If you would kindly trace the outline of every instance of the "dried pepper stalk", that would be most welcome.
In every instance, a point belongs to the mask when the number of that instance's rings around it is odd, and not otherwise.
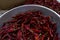
[[[50,16],[45,16],[41,13],[43,12],[37,11],[33,11],[35,12],[30,11],[30,12],[21,13],[13,17],[12,16],[13,20],[10,21],[5,23],[5,25],[4,23],[0,30],[0,40],[58,40],[58,36],[56,32],[56,26],[57,28],[56,23],[54,23],[50,20]]]

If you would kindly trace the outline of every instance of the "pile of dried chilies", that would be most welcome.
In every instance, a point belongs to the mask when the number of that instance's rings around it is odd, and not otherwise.
[[[55,23],[50,20],[50,16],[45,16],[41,13],[43,12],[38,11],[30,12],[32,11],[29,12],[21,13],[17,15],[14,17],[13,16],[13,20],[10,21],[3,24],[2,28],[0,30],[0,40],[58,40],[58,34],[56,32],[56,23]]]
[[[25,0],[27,1],[23,4],[37,4],[45,6],[54,10],[58,13],[60,14],[60,3],[56,0]]]

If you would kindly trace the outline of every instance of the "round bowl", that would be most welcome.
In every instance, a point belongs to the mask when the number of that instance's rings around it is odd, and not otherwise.
[[[25,5],[19,6],[10,10],[6,12],[0,16],[0,27],[1,27],[3,23],[8,21],[12,19],[12,17],[16,15],[17,14],[22,13],[28,11],[37,11],[37,10],[42,12],[44,14],[42,15],[50,16],[52,21],[56,22],[57,24],[57,32],[59,35],[60,38],[60,15],[51,9],[48,8],[40,5],[30,4],[29,5]]]

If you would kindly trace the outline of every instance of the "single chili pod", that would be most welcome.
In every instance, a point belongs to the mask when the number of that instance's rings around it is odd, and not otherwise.
[[[22,32],[19,30],[17,33],[17,40],[22,40]]]

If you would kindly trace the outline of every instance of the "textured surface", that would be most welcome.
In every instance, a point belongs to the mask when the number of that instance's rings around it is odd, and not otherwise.
[[[0,9],[6,9],[4,10],[9,9],[10,9],[17,6],[22,4],[24,1],[25,0],[0,0]]]

